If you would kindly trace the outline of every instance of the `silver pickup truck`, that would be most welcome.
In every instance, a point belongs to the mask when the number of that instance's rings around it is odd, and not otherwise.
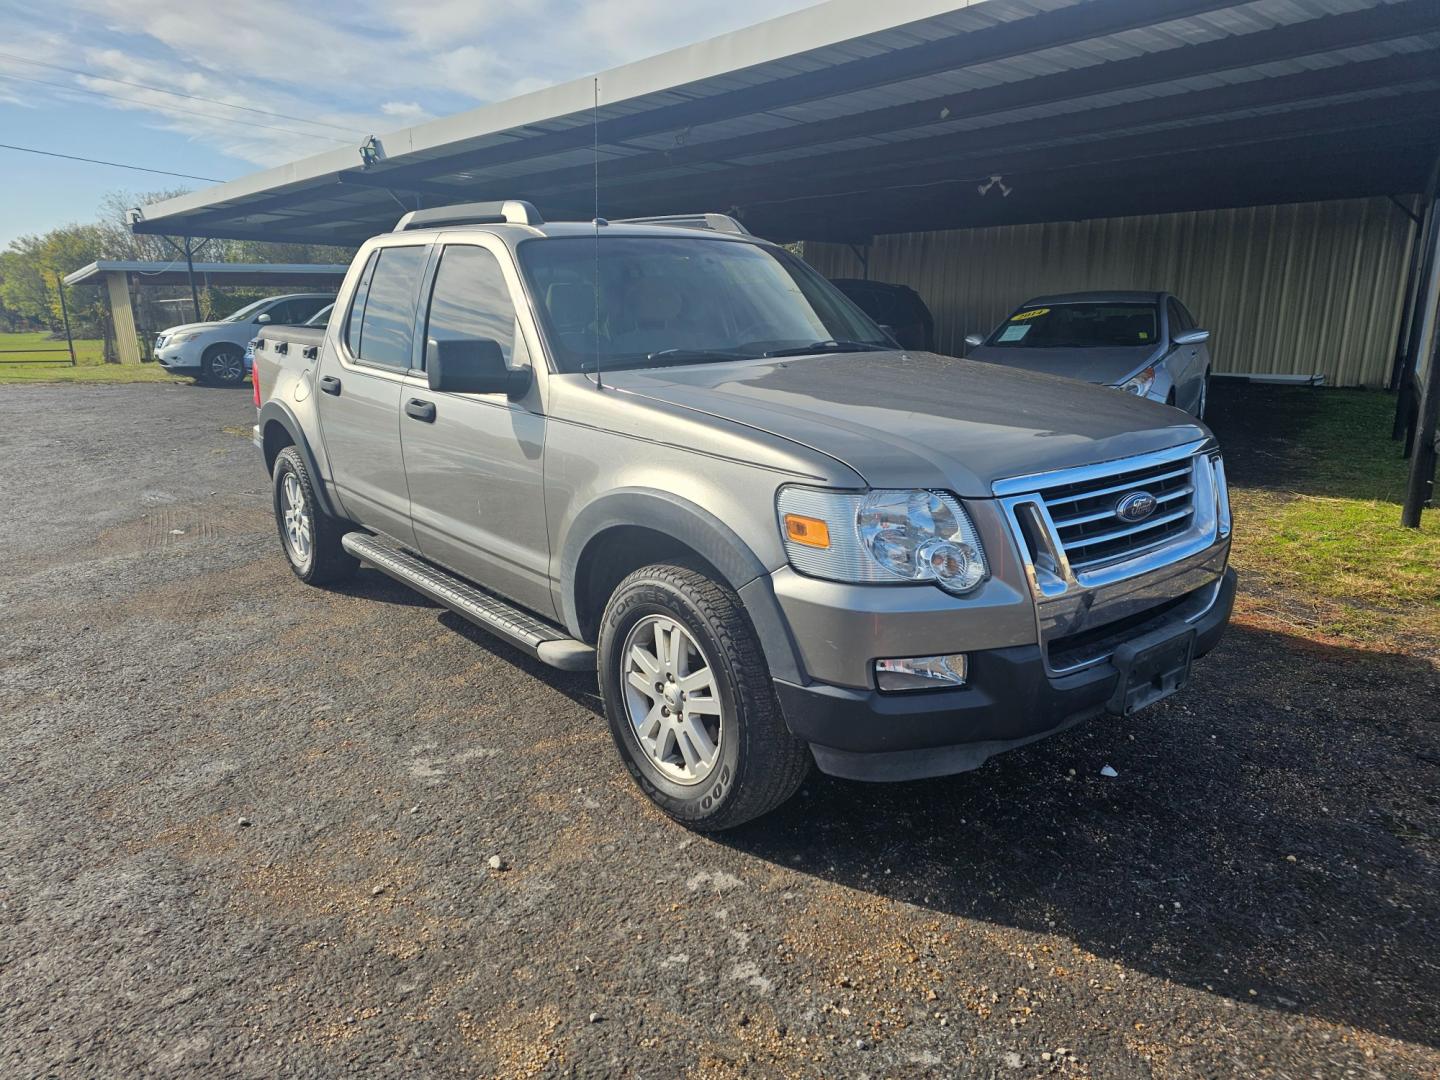
[[[887,334],[801,260],[722,216],[546,224],[529,204],[514,201],[416,211],[359,250],[326,329],[263,329],[255,349],[256,440],[272,478],[278,534],[295,575],[319,586],[371,564],[553,667],[596,670],[614,743],[641,790],[690,828],[724,829],[761,815],[791,796],[813,763],[832,776],[895,781],[972,770],[991,756],[1107,712],[1123,717],[1177,690],[1224,630],[1236,582],[1227,566],[1231,524],[1222,458],[1207,428],[1176,409],[1072,381],[897,348]]]

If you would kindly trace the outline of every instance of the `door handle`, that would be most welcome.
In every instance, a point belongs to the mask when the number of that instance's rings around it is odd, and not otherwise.
[[[415,398],[411,398],[406,404],[405,409],[407,415],[422,422],[433,423],[436,418],[436,408],[434,403]]]
[[[325,393],[335,396],[339,396],[341,392],[341,380],[333,376],[324,376],[319,381],[320,389]]]

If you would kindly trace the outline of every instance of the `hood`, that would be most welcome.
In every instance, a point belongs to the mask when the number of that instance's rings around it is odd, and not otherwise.
[[[934,487],[970,497],[988,497],[994,480],[1157,451],[1206,437],[1209,431],[1176,410],[1112,390],[999,366],[917,352],[868,352],[606,372],[606,386],[702,412],[786,438],[842,462],[875,487]]]
[[[1109,386],[1115,386],[1156,357],[1158,351],[1154,345],[1080,348],[1026,348],[979,346],[969,352],[968,359]]]
[[[194,323],[183,324],[160,330],[159,335],[168,336],[184,332],[193,332],[213,330],[221,326],[221,322],[198,322]]]

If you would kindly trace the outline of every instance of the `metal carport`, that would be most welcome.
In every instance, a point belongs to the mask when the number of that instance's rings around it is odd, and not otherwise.
[[[590,218],[716,209],[736,212],[754,232],[775,238],[866,244],[875,235],[1407,195],[1424,192],[1440,138],[1440,6],[1430,0],[927,0],[832,2],[588,78],[383,136],[353,150],[336,150],[145,208],[137,232],[347,244],[391,227],[403,209],[474,199],[527,198],[549,217]],[[1388,335],[1407,327],[1398,380],[1409,385],[1429,354],[1440,268],[1417,247],[1404,297],[1394,295]],[[1431,214],[1432,198],[1404,204]],[[1412,235],[1435,238],[1435,229],[1417,225]]]
[[[194,291],[196,277],[206,282],[224,285],[274,285],[305,290],[336,290],[349,267],[341,264],[289,264],[195,263],[189,267],[172,262],[121,260],[98,260],[64,277],[64,285],[102,285],[107,291],[115,333],[117,352],[122,363],[139,363],[142,357],[132,298],[132,290],[145,287],[188,285]],[[198,299],[195,303],[198,319]]]

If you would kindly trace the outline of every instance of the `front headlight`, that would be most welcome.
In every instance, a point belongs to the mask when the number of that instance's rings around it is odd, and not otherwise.
[[[797,571],[832,580],[856,583],[932,582],[955,594],[972,591],[988,577],[988,568],[979,537],[964,509],[952,495],[924,490],[879,490],[868,492],[844,492],[788,485],[780,490],[777,502],[781,530],[790,563]]]
[[[171,345],[184,343],[194,340],[201,335],[197,332],[179,333],[168,339],[167,344]]]
[[[1118,387],[1121,391],[1143,397],[1149,394],[1154,385],[1156,378],[1156,368],[1148,367],[1129,379]]]

